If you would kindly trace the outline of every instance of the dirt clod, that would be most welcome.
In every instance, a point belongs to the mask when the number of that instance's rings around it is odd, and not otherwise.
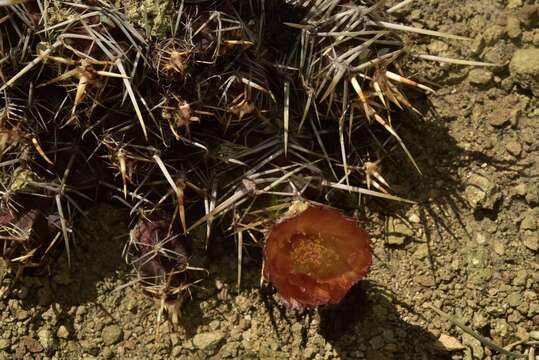
[[[526,247],[530,250],[534,251],[538,251],[539,249],[539,237],[536,231],[532,233],[525,233],[524,236],[524,243]]]
[[[527,49],[520,49],[515,52],[511,60],[510,67],[511,73],[515,80],[522,88],[531,90],[531,91],[535,96],[539,96],[539,48],[529,48]]]
[[[464,346],[457,338],[443,334],[438,338],[438,340],[443,348],[449,351],[455,351],[464,349]]]
[[[514,156],[517,157],[521,154],[522,150],[522,145],[518,142],[513,140],[506,143],[506,149],[508,152],[509,153]]]
[[[121,328],[117,325],[112,325],[106,327],[102,330],[101,337],[103,341],[106,345],[112,345],[122,340],[123,334],[123,332]]]
[[[465,192],[466,199],[471,207],[474,208],[493,209],[497,201],[499,201],[501,197],[497,186],[487,177],[477,174],[472,174],[469,179]]]
[[[9,348],[10,346],[10,340],[8,339],[0,339],[0,350],[5,350]]]
[[[196,349],[207,350],[211,350],[217,347],[225,337],[225,334],[222,332],[216,331],[218,332],[210,332],[197,334],[193,339],[193,344]]]
[[[492,80],[493,76],[492,72],[485,69],[479,68],[475,69],[473,69],[469,72],[468,77],[468,79],[471,84],[478,85],[486,85]]]
[[[388,245],[403,245],[406,239],[411,237],[415,234],[411,227],[400,220],[395,218],[390,218],[388,221],[388,225],[386,234],[387,238]]]

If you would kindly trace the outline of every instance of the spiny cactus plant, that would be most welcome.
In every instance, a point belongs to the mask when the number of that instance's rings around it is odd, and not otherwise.
[[[28,203],[14,213],[4,204],[0,214],[4,226],[21,229],[36,236],[49,215],[59,219],[43,238],[62,236],[69,252],[73,216],[89,207],[96,191],[102,186],[131,208],[135,221],[126,255],[146,293],[160,301],[160,315],[165,308],[176,326],[183,290],[193,281],[186,275],[189,239],[196,228],[205,227],[205,238],[192,238],[193,242],[206,241],[216,233],[211,229],[219,225],[228,235],[243,239],[246,233],[260,247],[266,241],[266,249],[272,249],[270,228],[297,200],[353,208],[359,203],[337,203],[328,198],[328,192],[340,191],[406,201],[391,193],[389,184],[381,174],[379,153],[389,158],[387,147],[399,145],[419,173],[419,167],[396,130],[394,112],[404,110],[417,111],[405,95],[404,86],[427,92],[432,90],[401,74],[399,63],[408,55],[400,35],[408,31],[455,38],[459,37],[390,23],[384,1],[364,0],[329,0],[181,1],[169,15],[170,32],[156,38],[127,20],[124,11],[105,1],[56,4],[58,12],[72,14],[66,20],[51,15],[40,0],[0,1],[0,70],[2,99],[0,125],[0,163],[4,198],[9,200],[14,192],[12,173],[17,169],[39,177],[30,183],[33,195],[45,197],[51,204],[47,211]],[[294,302],[315,305],[338,300],[367,268],[363,267],[360,275],[336,293]],[[360,252],[369,247],[363,232],[357,229],[357,239],[345,240],[342,248]],[[283,291],[273,266],[279,254],[269,251],[267,278]],[[314,211],[322,219],[336,217],[337,211]],[[4,255],[13,252],[13,244],[3,239]],[[317,245],[301,239],[304,249]]]

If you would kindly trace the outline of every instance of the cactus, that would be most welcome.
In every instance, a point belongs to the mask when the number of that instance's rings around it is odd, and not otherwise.
[[[401,201],[391,190],[381,171],[379,154],[387,153],[387,146],[399,145],[419,173],[420,169],[395,128],[394,111],[415,110],[402,89],[409,86],[429,93],[433,90],[401,75],[399,61],[406,60],[405,46],[398,32],[409,31],[452,38],[456,36],[388,23],[382,1],[300,0],[232,1],[183,1],[170,17],[170,33],[158,38],[147,36],[118,9],[101,2],[90,5],[70,3],[57,4],[56,14],[76,14],[64,20],[53,15],[50,22],[41,21],[46,15],[33,1],[1,3],[0,14],[10,20],[2,22],[0,71],[2,98],[0,122],[0,165],[4,203],[11,204],[24,187],[13,188],[15,168],[34,175],[30,192],[51,202],[46,209],[26,204],[14,212],[4,204],[0,213],[6,238],[16,230],[30,239],[42,238],[45,245],[60,232],[69,255],[73,217],[90,206],[99,188],[111,190],[112,197],[129,206],[136,219],[127,253],[145,292],[160,301],[160,315],[169,302],[171,319],[177,325],[179,295],[190,283],[186,272],[189,236],[198,227],[205,227],[206,242],[217,223],[229,231],[227,235],[242,238],[245,231],[263,243],[264,235],[296,200],[351,209],[358,206],[354,193]],[[309,306],[336,301],[366,272],[366,265],[346,284],[331,294],[311,300],[284,294],[290,302]],[[272,253],[272,231],[266,238],[266,255],[271,256],[265,276],[284,292],[272,269],[276,254]],[[26,257],[37,245],[19,248],[3,240],[3,257]],[[364,232],[352,225],[363,250],[368,248]],[[343,191],[346,202],[334,203],[327,193]],[[337,211],[305,210],[335,219]],[[284,220],[274,228],[283,227],[294,220]]]

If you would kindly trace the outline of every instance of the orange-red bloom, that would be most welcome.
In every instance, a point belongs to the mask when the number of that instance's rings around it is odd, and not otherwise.
[[[267,237],[264,252],[265,262],[264,275],[276,288],[285,303],[293,308],[300,308],[340,302],[351,287],[365,276],[372,262],[372,254],[368,233],[357,224],[355,219],[346,217],[338,210],[321,206],[312,206],[298,214],[287,218],[273,226]]]

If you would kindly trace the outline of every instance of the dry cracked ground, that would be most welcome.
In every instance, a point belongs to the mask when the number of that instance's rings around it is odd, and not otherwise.
[[[127,234],[126,213],[109,206],[100,206],[78,224],[80,236],[74,252],[75,265],[69,273],[64,255],[44,269],[24,275],[8,299],[0,301],[0,359],[229,359],[502,359],[501,355],[432,310],[437,307],[472,328],[476,333],[528,358],[539,340],[538,140],[539,131],[539,5],[533,0],[474,0],[468,1],[418,0],[396,13],[396,20],[413,26],[440,30],[470,37],[471,41],[458,41],[412,36],[408,39],[413,52],[439,56],[497,63],[498,67],[470,67],[411,60],[407,72],[436,89],[436,94],[413,99],[424,116],[401,115],[399,131],[424,173],[422,177],[402,165],[405,158],[386,161],[383,172],[395,191],[419,202],[413,207],[369,199],[360,219],[371,232],[376,259],[368,277],[354,288],[340,305],[302,312],[286,311],[270,287],[259,288],[260,252],[258,248],[246,248],[241,292],[236,290],[236,244],[211,243],[208,256],[199,264],[210,271],[209,279],[193,290],[183,309],[183,330],[174,332],[163,322],[156,338],[156,306],[129,282],[134,279],[120,256]]]

